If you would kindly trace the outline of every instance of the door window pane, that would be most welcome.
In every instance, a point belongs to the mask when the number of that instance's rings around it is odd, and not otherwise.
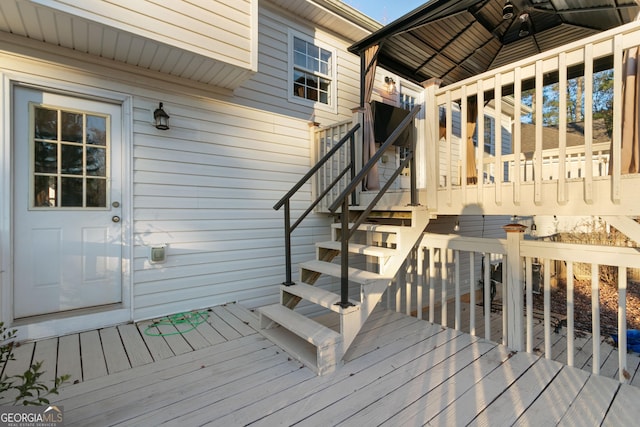
[[[45,108],[37,105],[32,108],[33,120],[32,159],[30,165],[33,183],[30,197],[32,208],[107,208],[109,203],[107,192],[109,143],[108,130],[110,117],[52,108]]]
[[[33,203],[35,207],[55,207],[57,204],[57,178],[54,176],[36,176],[34,180],[34,195],[35,197]]]
[[[106,145],[107,132],[106,131],[106,118],[97,116],[87,115],[86,139],[86,143],[88,144],[104,146]]]
[[[37,141],[34,148],[34,168],[35,172],[46,173],[57,173],[57,144]]]
[[[65,112],[63,111],[61,115],[62,121],[61,131],[62,133],[62,140],[72,142],[82,142],[83,136],[83,115],[81,114]]]
[[[57,117],[57,112],[58,111],[44,108],[35,108],[34,129],[35,139],[44,139],[57,140],[57,126],[58,122]]]
[[[106,205],[106,180],[102,179],[87,179],[86,202],[86,207],[102,207]]]
[[[66,207],[83,207],[83,178],[70,178],[62,177],[61,180],[61,206]]]

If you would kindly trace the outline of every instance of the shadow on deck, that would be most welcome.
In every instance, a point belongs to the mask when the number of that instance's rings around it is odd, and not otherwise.
[[[82,382],[65,386],[54,403],[64,406],[66,425],[226,425],[272,425],[300,423],[304,425],[372,424],[399,425],[455,425],[478,424],[505,425],[520,424],[553,425],[563,421],[575,425],[594,424],[629,425],[640,417],[640,408],[631,403],[640,400],[640,389],[527,353],[515,353],[503,346],[457,331],[380,308],[370,317],[347,354],[347,363],[335,373],[319,378],[256,332],[256,319],[251,312],[236,305],[215,308],[216,317],[224,321],[217,326],[227,329],[235,325],[245,331],[229,339]],[[205,340],[209,324],[186,334],[155,338],[169,344],[169,337],[178,337],[187,342],[198,334]],[[140,338],[151,355],[149,340]]]

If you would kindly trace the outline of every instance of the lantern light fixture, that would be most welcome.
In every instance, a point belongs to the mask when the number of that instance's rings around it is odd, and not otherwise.
[[[164,130],[169,130],[169,125],[168,121],[170,117],[163,109],[163,103],[160,101],[159,106],[153,113],[154,119],[154,124],[157,129]]]

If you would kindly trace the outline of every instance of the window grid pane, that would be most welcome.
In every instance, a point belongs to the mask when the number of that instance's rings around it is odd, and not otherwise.
[[[320,75],[328,77],[331,73],[332,61],[332,56],[331,52],[314,45],[301,39],[294,37],[294,50],[293,54],[294,62],[294,96],[295,96],[327,104],[331,102],[330,96],[331,80]]]
[[[31,193],[32,208],[107,208],[107,168],[108,160],[107,117],[37,106],[34,108],[31,170],[32,178]]]

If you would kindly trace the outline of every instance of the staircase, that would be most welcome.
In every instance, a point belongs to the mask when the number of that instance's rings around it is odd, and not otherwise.
[[[423,233],[429,221],[429,213],[423,206],[391,207],[384,211],[374,211],[369,214],[366,222],[360,225],[348,245],[350,257],[358,262],[358,268],[350,267],[347,274],[351,287],[359,287],[358,297],[352,296],[349,300],[352,305],[343,308],[339,303],[342,296],[313,285],[322,275],[341,278],[340,253],[341,249],[340,236],[343,228],[340,223],[332,224],[331,241],[317,243],[316,259],[300,263],[300,279],[290,286],[281,285],[281,303],[259,308],[261,333],[288,353],[320,375],[332,372],[342,363],[342,358],[358,333]],[[333,328],[324,325],[295,311],[295,307],[302,299],[330,310],[339,319]]]

